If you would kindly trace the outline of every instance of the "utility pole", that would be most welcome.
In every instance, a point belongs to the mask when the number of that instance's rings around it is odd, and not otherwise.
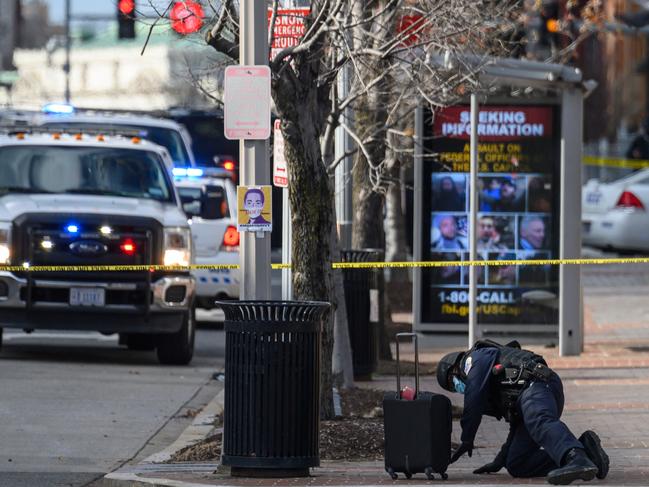
[[[338,235],[340,239],[340,247],[343,249],[350,249],[352,245],[352,223],[353,219],[352,206],[352,160],[351,156],[347,156],[337,165],[335,176],[336,210],[336,218],[338,225]],[[352,143],[351,138],[345,129],[340,126],[336,128],[336,147],[335,156],[337,161],[352,149]],[[346,99],[349,91],[349,70],[346,65],[338,72],[338,101]],[[351,123],[351,110],[347,107],[341,115],[343,121],[348,127]]]
[[[70,29],[71,17],[71,0],[66,0],[65,3],[65,62],[63,68],[65,75],[65,102],[69,104],[71,100],[70,83],[70,73],[71,67],[70,63],[71,43],[71,33]]]
[[[241,238],[242,242],[240,259],[241,267],[241,278],[240,299],[245,300],[269,300],[271,295],[271,236],[270,232],[242,232]],[[241,66],[260,65],[268,65],[268,44],[267,5],[265,1],[253,0],[240,0],[240,29],[241,33],[240,62]],[[242,185],[249,186],[270,185],[270,164],[268,150],[269,140],[241,140],[240,145],[240,180]]]
[[[335,172],[335,190],[336,216],[341,249],[351,249],[352,239],[353,206],[352,193],[352,156],[346,156],[337,166]],[[343,127],[337,126],[335,136],[335,159],[339,160],[352,149],[352,141],[348,132]],[[350,67],[346,65],[339,71],[337,83],[338,103],[342,102],[347,98],[349,90]],[[342,121],[348,126],[352,125],[351,121],[352,113],[350,108],[346,108],[341,115]]]

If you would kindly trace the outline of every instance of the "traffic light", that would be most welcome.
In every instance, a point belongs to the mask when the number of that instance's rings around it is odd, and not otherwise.
[[[540,42],[541,46],[547,49],[552,53],[556,50],[559,44],[559,38],[560,26],[558,18],[559,18],[559,3],[555,0],[546,0],[541,3],[540,15],[541,19],[540,32]]]
[[[118,30],[118,39],[132,39],[136,38],[135,25],[136,12],[135,7],[135,0],[120,0],[117,4]]]

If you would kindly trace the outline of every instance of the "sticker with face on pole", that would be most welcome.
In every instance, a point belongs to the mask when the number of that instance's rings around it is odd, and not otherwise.
[[[252,232],[272,232],[272,188],[269,184],[262,186],[237,186],[238,215],[238,230]]]

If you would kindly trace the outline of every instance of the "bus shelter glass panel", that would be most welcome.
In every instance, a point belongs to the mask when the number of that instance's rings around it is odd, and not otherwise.
[[[557,258],[559,247],[559,196],[560,134],[558,110],[555,106],[485,106],[480,107],[478,128],[479,140],[479,169],[477,241],[478,259],[493,261],[535,260]],[[422,296],[421,323],[426,324],[466,324],[468,319],[468,267],[452,264],[469,260],[470,106],[452,106],[425,116],[425,153],[423,168],[423,260],[449,262],[449,266],[422,269]],[[478,320],[480,324],[517,325],[556,325],[558,321],[558,270],[556,266],[542,265],[481,266],[478,270]]]

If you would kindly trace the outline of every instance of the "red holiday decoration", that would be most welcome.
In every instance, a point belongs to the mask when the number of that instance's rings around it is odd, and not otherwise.
[[[189,0],[177,1],[172,8],[170,13],[171,25],[172,28],[181,35],[185,35],[199,31],[203,24],[203,19],[205,15],[203,9],[199,3]]]

